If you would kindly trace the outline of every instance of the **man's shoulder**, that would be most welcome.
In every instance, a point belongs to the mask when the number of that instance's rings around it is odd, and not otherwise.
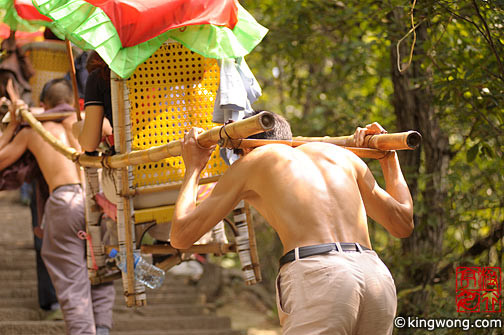
[[[352,152],[340,146],[334,144],[321,142],[309,142],[298,147],[298,149],[306,153],[310,153],[321,154],[335,158],[340,159],[347,159],[351,160],[360,159]]]
[[[330,151],[336,153],[344,153],[346,150],[339,146],[332,144],[324,142],[308,142],[304,144],[297,148],[305,151],[323,151],[325,152]]]
[[[56,132],[62,131],[63,133],[64,131],[64,126],[62,122],[60,121],[46,121],[42,123],[42,124],[45,129],[51,132],[57,131]]]
[[[24,137],[28,137],[34,132],[36,132],[29,126],[22,126],[18,132],[16,133],[15,137],[20,138]]]
[[[249,159],[260,160],[265,159],[269,157],[278,159],[282,157],[286,157],[294,152],[295,149],[293,147],[283,144],[270,144],[255,148],[250,154],[245,156],[251,158]]]
[[[251,159],[262,160],[269,158],[276,159],[291,159],[300,153],[308,154],[309,155],[313,153],[323,153],[324,155],[341,156],[345,156],[351,152],[335,145],[327,143],[317,142],[311,142],[295,147],[283,144],[271,144],[259,147],[255,149],[248,155],[245,157],[250,157]]]
[[[288,152],[294,149],[286,145],[278,144],[270,144],[258,147],[243,156],[231,165],[231,170],[238,172],[238,171],[242,172],[249,169],[255,170],[259,165],[269,164],[272,161],[278,161],[282,159],[282,157],[287,157],[287,152]]]

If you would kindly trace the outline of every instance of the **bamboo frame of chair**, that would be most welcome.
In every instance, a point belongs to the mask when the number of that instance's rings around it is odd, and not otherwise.
[[[236,247],[234,243],[210,243],[203,245],[193,245],[187,249],[178,249],[174,248],[168,244],[164,245],[142,245],[140,248],[142,253],[153,254],[167,254],[188,253],[192,254],[197,253],[210,253],[218,255],[223,255],[223,254],[236,251]],[[108,253],[113,248],[117,248],[117,246],[107,245],[106,244],[105,249]]]
[[[111,85],[114,125],[114,135],[115,149],[119,154],[109,157],[102,157],[100,164],[117,171],[117,179],[121,182],[116,184],[116,189],[120,190],[120,197],[116,205],[118,213],[117,218],[119,250],[125,253],[126,257],[127,274],[122,275],[125,290],[126,302],[128,306],[141,306],[146,304],[143,285],[137,284],[133,287],[134,280],[133,275],[133,255],[135,243],[134,228],[134,213],[131,194],[135,192],[132,183],[132,176],[131,165],[155,162],[168,157],[181,155],[181,141],[174,141],[162,146],[131,152],[131,137],[129,121],[129,96],[126,81],[111,73]],[[233,138],[239,138],[270,129],[274,126],[274,117],[269,113],[265,112],[252,118],[224,126],[213,128],[198,135],[198,143],[204,147],[210,147],[218,142],[224,135]],[[94,157],[84,156],[88,161],[97,159]],[[81,155],[77,161],[84,163]],[[176,264],[170,261],[170,267]],[[162,267],[168,267],[163,262]]]
[[[128,196],[121,195],[117,200],[117,224],[119,251],[126,256],[126,272],[122,272],[123,287],[126,303],[128,307],[146,305],[145,286],[134,279],[134,259],[133,254],[135,250],[135,242],[133,208],[133,199]],[[127,91],[125,87],[125,80],[121,78],[111,71],[111,96],[114,125],[114,142],[116,153],[128,155],[131,151],[131,131],[129,125],[129,111]],[[131,166],[126,166],[116,169],[116,182],[120,181],[116,188],[121,191],[121,194],[127,194],[132,187]]]
[[[84,167],[85,179],[85,200],[87,204],[93,204],[85,207],[86,232],[91,238],[86,248],[91,248],[91,252],[87,253],[87,261],[89,277],[93,284],[93,279],[100,276],[105,264],[105,256],[104,247],[101,238],[101,228],[100,224],[101,212],[95,202],[94,198],[99,189],[99,184],[98,169],[90,167]]]
[[[259,261],[259,256],[257,250],[257,245],[255,232],[251,215],[250,210],[250,206],[248,202],[245,202],[244,208],[247,222],[249,237],[249,241],[251,253],[251,260],[255,277],[257,282],[262,282],[262,275],[260,270]]]

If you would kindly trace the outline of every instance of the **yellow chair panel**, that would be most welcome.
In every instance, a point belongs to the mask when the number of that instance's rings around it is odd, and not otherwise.
[[[127,82],[129,93],[133,151],[160,145],[183,138],[185,130],[195,126],[207,130],[218,125],[212,122],[213,107],[220,80],[218,64],[215,59],[206,58],[189,50],[179,43],[173,43],[164,45],[145,62],[139,66]],[[182,157],[172,157],[159,162],[136,166],[133,171],[135,187],[177,182],[182,180],[185,170]],[[206,169],[202,172],[202,178],[222,175],[227,167],[216,149],[213,154]]]
[[[169,205],[167,206],[162,206],[153,208],[145,209],[139,209],[134,211],[135,223],[137,224],[149,222],[154,222],[161,223],[170,222],[173,216],[175,205]]]
[[[35,106],[39,106],[39,100],[40,94],[45,83],[52,79],[64,77],[69,70],[69,63],[67,54],[63,43],[60,50],[53,48],[42,48],[32,49],[28,52],[29,58],[35,70],[35,75],[30,79],[30,83],[32,90],[32,99]]]

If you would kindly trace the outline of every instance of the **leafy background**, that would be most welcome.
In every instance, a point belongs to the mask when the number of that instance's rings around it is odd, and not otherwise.
[[[283,114],[290,121],[295,135],[311,136],[352,134],[355,128],[378,120],[390,132],[414,129],[423,133],[422,147],[412,152],[401,152],[400,159],[415,202],[415,230],[411,237],[404,239],[393,238],[379,225],[369,221],[372,244],[394,275],[398,293],[398,314],[406,316],[463,318],[502,318],[502,313],[457,313],[455,299],[455,269],[459,266],[502,267],[504,220],[503,206],[504,160],[504,1],[370,1],[298,0],[286,1],[264,0],[243,0],[243,4],[259,22],[270,29],[264,40],[246,59],[263,88],[263,96],[253,107]],[[282,251],[274,232],[256,215],[257,234],[265,287],[273,293],[278,258]],[[425,334],[427,329],[395,329],[396,334]],[[380,169],[375,161],[367,161],[382,186],[383,182]],[[463,334],[463,329],[436,329],[435,334]],[[478,329],[477,334],[503,334],[503,329]],[[416,27],[414,35],[411,31],[412,20]],[[406,71],[398,71],[398,50],[400,67]],[[414,50],[408,67],[412,44]]]

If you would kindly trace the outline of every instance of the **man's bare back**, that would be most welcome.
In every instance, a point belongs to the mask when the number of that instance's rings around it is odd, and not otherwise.
[[[15,162],[27,149],[34,155],[51,192],[60,185],[81,183],[75,164],[70,160],[57,151],[48,143],[34,130],[26,126],[16,134],[10,143],[0,150],[0,170]],[[44,122],[43,127],[65,144],[69,146],[69,142],[65,128],[62,123],[50,122]]]
[[[277,231],[286,251],[297,247],[325,243],[351,241],[370,247],[370,243],[367,230],[366,214],[356,178],[355,160],[350,157],[349,152],[330,144],[313,143],[294,148],[284,145],[268,145],[254,150],[237,163],[236,168],[241,170],[245,184],[245,189],[250,191],[244,198],[259,211],[273,228]],[[248,167],[248,161],[254,162]]]

